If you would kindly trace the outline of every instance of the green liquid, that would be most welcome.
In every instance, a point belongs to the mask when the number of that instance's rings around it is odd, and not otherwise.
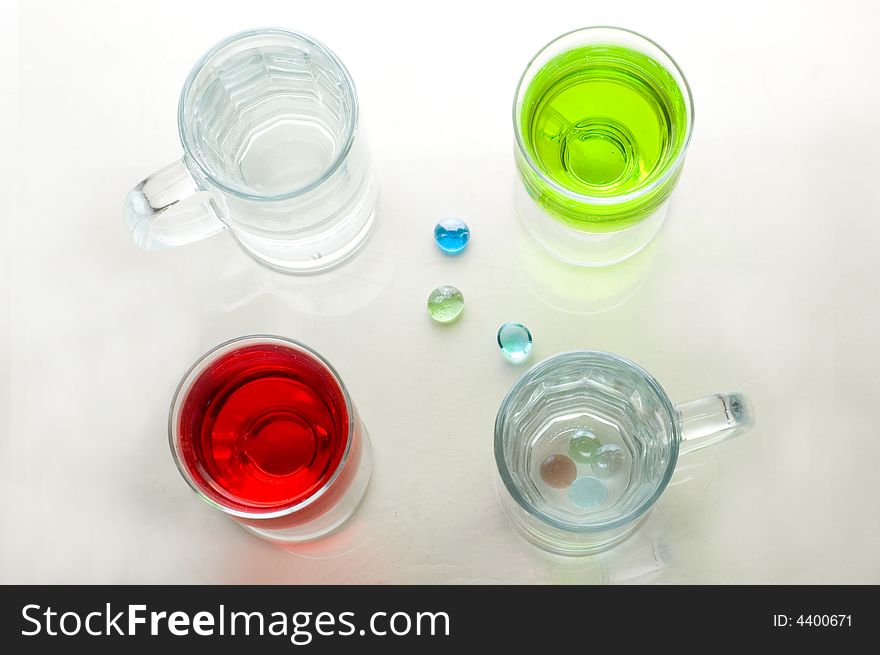
[[[520,117],[523,144],[530,158],[546,177],[565,189],[591,198],[575,200],[549,185],[520,161],[520,171],[532,196],[561,218],[585,230],[619,229],[639,221],[653,211],[670,194],[679,171],[640,198],[619,203],[597,203],[589,199],[614,198],[650,187],[674,165],[685,144],[688,116],[685,99],[674,77],[658,62],[645,54],[616,45],[589,45],[560,54],[542,67],[530,83],[524,95]]]

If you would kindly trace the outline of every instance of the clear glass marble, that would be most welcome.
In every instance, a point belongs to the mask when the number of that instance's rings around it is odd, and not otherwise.
[[[497,335],[497,342],[504,357],[514,363],[521,363],[527,359],[531,350],[533,340],[532,335],[528,328],[521,323],[509,322],[503,324],[499,329]]]
[[[592,465],[592,469],[597,476],[604,478],[610,478],[620,473],[624,465],[625,455],[624,451],[617,444],[607,444],[598,448],[593,458]]]
[[[434,231],[434,238],[438,246],[444,253],[452,255],[461,253],[465,249],[468,244],[470,236],[470,230],[467,224],[463,220],[456,218],[445,218],[436,224]]]

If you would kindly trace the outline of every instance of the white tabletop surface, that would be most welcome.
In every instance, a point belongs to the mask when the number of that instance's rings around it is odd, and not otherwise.
[[[872,2],[777,3],[571,2],[398,4],[350,2],[114,2],[108,1],[4,3],[0,20],[0,177],[4,188],[1,381],[0,582],[332,583],[880,582],[880,373],[880,211],[876,185],[880,106],[876,44],[880,15]],[[180,155],[176,126],[177,93],[192,64],[214,41],[243,28],[270,25],[293,28],[320,38],[340,55],[356,81],[382,190],[378,227],[360,257],[330,274],[301,278],[269,272],[246,257],[227,233],[172,251],[137,250],[121,221],[121,203],[130,186]],[[536,336],[531,362],[571,349],[605,349],[638,360],[679,402],[717,391],[740,390],[752,396],[758,423],[749,435],[687,456],[644,527],[629,542],[601,555],[573,560],[548,556],[522,541],[508,524],[494,491],[492,441],[494,416],[505,393],[524,370],[503,361],[494,342],[497,327],[506,320],[524,321]],[[673,54],[688,75],[696,103],[695,135],[666,227],[653,248],[617,270],[571,269],[548,258],[525,236],[515,215],[510,108],[515,84],[530,56],[555,35],[588,24],[621,24],[653,37]],[[371,434],[375,458],[373,480],[359,513],[339,534],[292,553],[260,541],[199,500],[182,481],[167,450],[166,414],[175,385],[192,360],[221,340],[252,332],[272,332],[305,342],[330,359],[345,380]],[[424,306],[429,290],[443,283],[458,285],[468,301],[461,322],[444,328],[430,322]],[[434,222],[450,214],[469,221],[474,236],[464,256],[446,259],[431,241]]]

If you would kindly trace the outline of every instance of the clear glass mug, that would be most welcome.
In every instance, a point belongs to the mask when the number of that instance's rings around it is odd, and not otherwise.
[[[247,530],[264,539],[282,544],[308,541],[324,536],[342,525],[354,512],[365,495],[372,469],[371,448],[367,432],[343,382],[330,364],[314,351],[296,341],[272,335],[253,335],[236,338],[221,344],[202,356],[185,374],[174,395],[169,415],[169,442],[174,460],[185,481],[204,501],[231,517]]]
[[[378,188],[360,125],[357,93],[348,71],[332,51],[306,35],[279,29],[262,29],[236,34],[217,44],[194,66],[182,89],[178,111],[178,126],[184,157],[140,182],[125,198],[123,216],[135,242],[146,250],[186,244],[228,229],[246,251],[261,264],[287,273],[308,273],[327,269],[344,261],[364,243],[374,222]]]
[[[556,355],[533,367],[510,389],[497,414],[494,441],[499,497],[515,528],[530,541],[549,551],[565,555],[586,555],[610,548],[633,533],[667,486],[679,456],[742,434],[754,424],[751,404],[739,393],[717,394],[675,406],[655,379],[636,364],[618,355],[597,351],[577,351]]]
[[[656,236],[667,214],[669,198],[680,176],[693,127],[694,113],[690,90],[683,73],[669,54],[652,41],[632,31],[610,27],[588,27],[562,35],[541,49],[525,68],[516,90],[513,107],[515,159],[520,182],[515,190],[518,213],[531,236],[555,257],[579,266],[598,266],[618,263],[640,251]]]

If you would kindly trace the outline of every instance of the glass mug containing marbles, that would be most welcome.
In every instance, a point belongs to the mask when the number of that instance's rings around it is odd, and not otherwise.
[[[305,35],[279,29],[261,29],[233,35],[210,49],[193,68],[182,89],[178,111],[178,126],[184,157],[143,180],[126,197],[123,214],[134,241],[143,248],[156,249],[186,244],[228,229],[247,253],[266,266],[288,273],[313,273],[343,262],[364,243],[374,222],[377,186],[360,125],[358,101],[353,82],[342,62],[327,47]]]
[[[548,44],[529,62],[516,90],[513,111],[516,163],[521,183],[516,187],[518,212],[529,232],[544,248],[562,260],[578,265],[605,265],[622,261],[642,249],[659,231],[667,211],[669,197],[679,179],[693,126],[693,105],[687,81],[677,64],[659,45],[632,31],[608,27],[590,27],[567,33]]]
[[[278,543],[302,542],[320,537],[339,527],[352,515],[365,494],[371,474],[371,450],[366,430],[342,381],[328,362],[302,344],[278,336],[254,335],[229,340],[205,354],[186,373],[175,394],[169,417],[169,438],[173,457],[183,478],[200,497],[256,535]]]
[[[739,435],[753,426],[753,414],[748,400],[738,393],[718,394],[675,406],[654,378],[636,364],[618,355],[596,351],[577,351],[557,355],[533,367],[513,386],[501,405],[496,420],[494,446],[501,500],[507,514],[520,534],[546,550],[565,555],[584,555],[610,548],[633,533],[668,484],[680,455]]]

